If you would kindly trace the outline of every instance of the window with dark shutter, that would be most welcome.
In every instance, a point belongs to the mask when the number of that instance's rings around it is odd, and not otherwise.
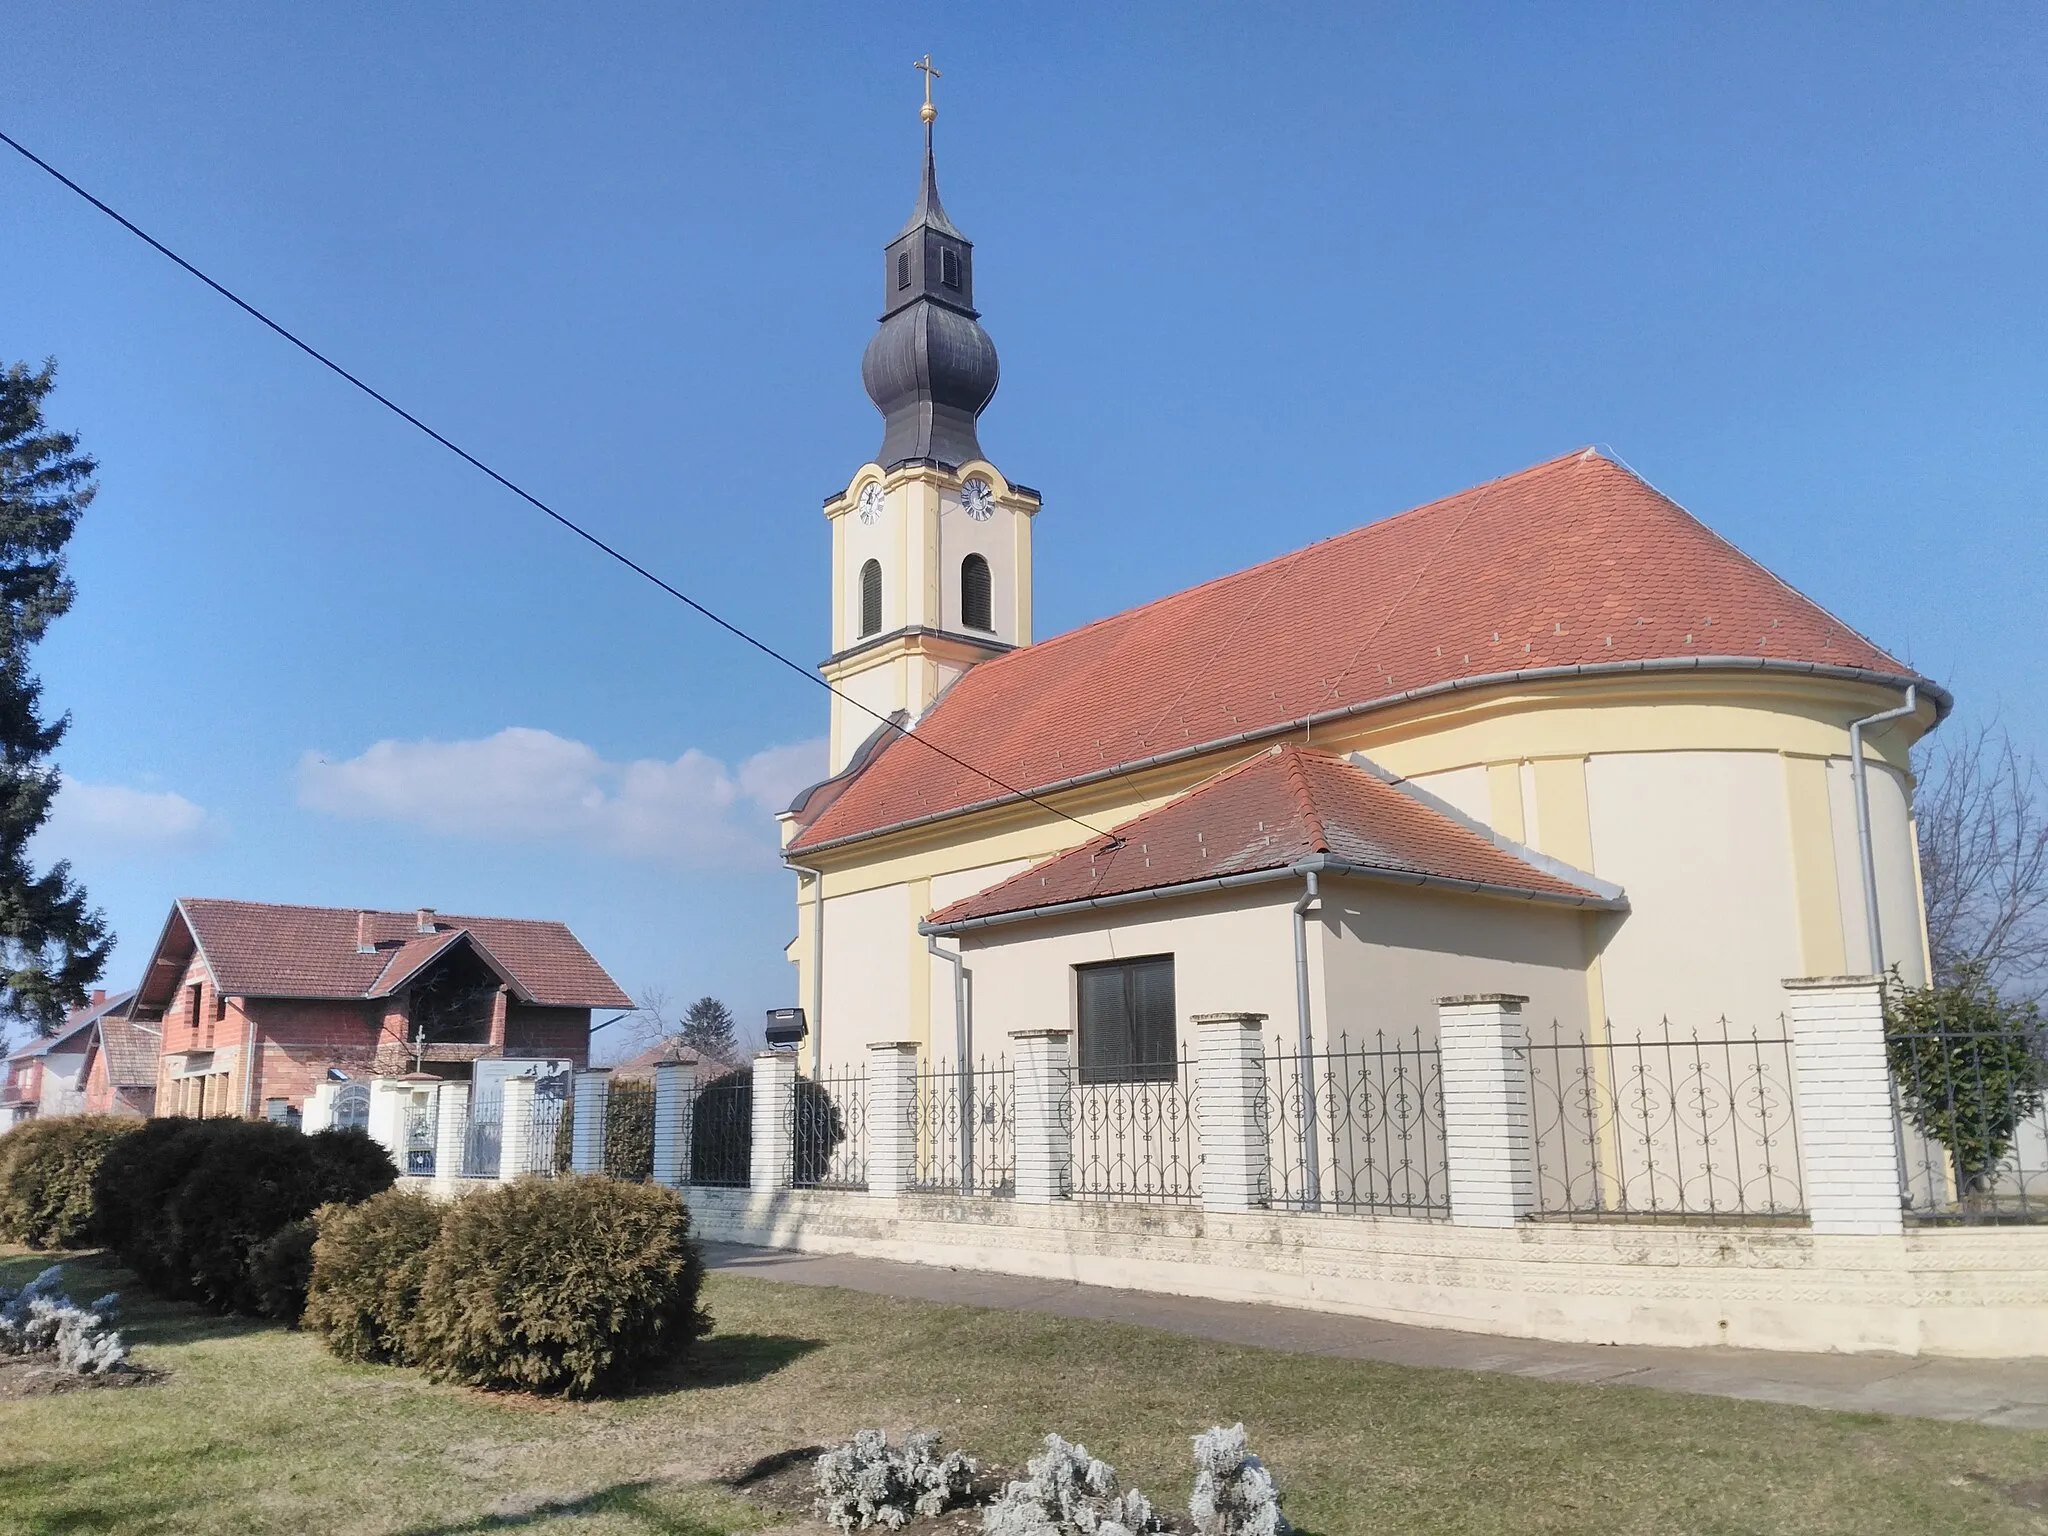
[[[992,631],[992,584],[990,568],[985,558],[979,554],[968,554],[963,561],[961,569],[961,612],[963,626],[983,631]]]
[[[941,279],[944,286],[957,289],[961,286],[960,254],[951,249],[941,249]]]
[[[911,260],[909,251],[903,251],[897,255],[896,272],[897,286],[899,290],[909,288],[911,277]]]
[[[879,562],[871,559],[862,566],[860,573],[861,634],[863,638],[879,633],[882,626],[882,574]]]
[[[1170,1082],[1177,1076],[1173,957],[1166,955],[1075,967],[1081,1083]]]

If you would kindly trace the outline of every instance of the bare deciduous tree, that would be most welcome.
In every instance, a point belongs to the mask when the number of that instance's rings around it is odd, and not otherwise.
[[[1931,955],[1937,983],[1952,984],[1973,970],[2012,998],[2039,998],[2048,987],[2048,795],[2035,760],[2014,743],[2008,731],[1994,723],[1968,731],[1949,731],[1930,738],[1918,756],[1915,806]]]

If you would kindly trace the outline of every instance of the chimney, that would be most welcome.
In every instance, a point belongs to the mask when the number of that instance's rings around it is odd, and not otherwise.
[[[357,952],[361,954],[373,954],[376,948],[372,932],[372,912],[365,910],[359,910],[356,915],[357,921],[357,935],[356,944]]]
[[[106,990],[97,988],[92,990],[90,997],[90,1005],[96,1007],[103,1004],[106,999]]]
[[[416,930],[422,935],[431,935],[438,931],[435,909],[422,907],[416,910]]]

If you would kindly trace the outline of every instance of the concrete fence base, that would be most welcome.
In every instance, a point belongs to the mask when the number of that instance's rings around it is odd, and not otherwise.
[[[924,1194],[881,1202],[857,1193],[812,1190],[752,1191],[696,1188],[686,1193],[700,1238],[1233,1300],[1272,1303],[1429,1326],[1565,1342],[1695,1347],[1719,1345],[1812,1352],[1887,1352],[1984,1358],[2048,1356],[2048,1228],[1940,1230],[1890,1236],[1830,1235],[1795,1229],[1532,1223],[1502,1229],[1393,1218],[1369,1220],[1061,1201],[1044,1203]]]

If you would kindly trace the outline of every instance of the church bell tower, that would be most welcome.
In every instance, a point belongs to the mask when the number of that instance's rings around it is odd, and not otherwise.
[[[840,695],[832,701],[830,772],[840,773],[879,726],[877,715],[913,723],[967,667],[1031,641],[1031,526],[1041,501],[1035,491],[1010,481],[983,455],[976,422],[998,387],[998,357],[974,307],[973,246],[948,217],[938,197],[933,146],[931,82],[938,73],[927,59],[917,65],[925,74],[923,178],[910,220],[885,248],[884,307],[862,362],[863,385],[885,422],[881,449],[824,508],[832,536],[832,653],[821,670]]]

